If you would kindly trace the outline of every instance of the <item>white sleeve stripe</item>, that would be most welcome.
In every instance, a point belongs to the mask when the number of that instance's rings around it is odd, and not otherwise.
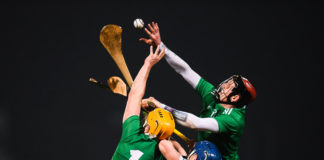
[[[231,114],[232,110],[232,108],[231,108],[228,114],[229,116]]]

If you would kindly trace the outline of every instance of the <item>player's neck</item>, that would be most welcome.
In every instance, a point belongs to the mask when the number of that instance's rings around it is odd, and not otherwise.
[[[235,107],[234,105],[221,103],[221,106],[226,109],[232,108],[236,108]]]

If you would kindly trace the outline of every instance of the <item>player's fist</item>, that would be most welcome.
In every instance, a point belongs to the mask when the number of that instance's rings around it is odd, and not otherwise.
[[[149,112],[155,109],[155,106],[151,104],[153,103],[149,101],[149,98],[145,98],[147,99],[143,99],[141,102],[141,105],[142,109],[148,112]]]
[[[149,106],[147,102],[148,101],[147,97],[146,99],[142,99],[141,103],[141,107],[144,109],[145,109]]]
[[[161,103],[153,97],[149,97],[148,100],[148,105],[152,106],[153,107],[160,107],[158,108],[162,107],[162,103]]]
[[[143,99],[141,103],[141,107],[145,110],[149,111],[150,110],[154,110],[154,108],[161,107],[162,105],[160,102],[153,97],[148,97],[150,98]]]

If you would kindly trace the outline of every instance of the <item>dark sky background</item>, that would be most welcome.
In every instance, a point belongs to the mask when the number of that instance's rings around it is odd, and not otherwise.
[[[122,38],[122,49],[129,69],[134,79],[149,52],[149,47],[137,39],[147,36],[144,31],[133,27],[133,20],[140,16],[146,24],[154,21],[159,23],[162,40],[167,46],[181,57],[198,73],[208,81],[216,85],[233,74],[242,74],[252,82],[257,90],[257,99],[247,109],[246,126],[239,152],[241,160],[306,159],[320,159],[323,141],[322,123],[323,91],[322,78],[323,71],[321,25],[322,18],[319,4],[299,1],[225,2],[215,2],[211,3],[202,1],[191,3],[161,2],[157,3],[113,2],[99,3],[14,3],[1,5],[1,64],[0,139],[0,160],[66,160],[70,159],[87,160],[103,160],[111,157],[120,138],[122,117],[127,98],[102,89],[89,83],[88,78],[93,77],[103,82],[111,76],[123,76],[99,40],[99,34],[102,27],[108,24],[117,24],[123,28]],[[198,115],[201,107],[200,99],[194,90],[163,60],[153,68],[149,78],[145,97],[153,96],[162,102],[178,109],[191,112]],[[190,138],[196,138],[197,132],[177,125],[178,129]]]

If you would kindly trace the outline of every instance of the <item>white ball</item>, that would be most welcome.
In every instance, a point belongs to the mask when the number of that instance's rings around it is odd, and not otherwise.
[[[133,23],[134,23],[134,27],[140,29],[144,27],[144,23],[142,19],[138,18],[136,19],[135,19]]]

